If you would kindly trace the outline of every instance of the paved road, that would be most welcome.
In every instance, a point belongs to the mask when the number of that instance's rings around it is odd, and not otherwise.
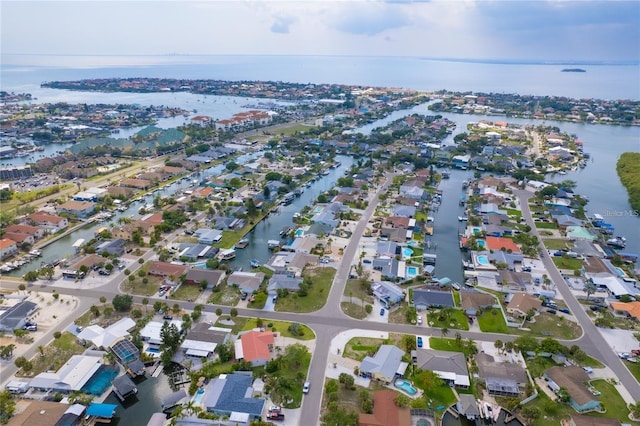
[[[617,355],[610,347],[587,314],[583,306],[578,301],[548,254],[547,250],[541,245],[543,253],[542,260],[550,277],[563,297],[568,306],[583,328],[583,335],[573,343],[581,347],[585,352],[601,361],[613,371],[635,401],[640,401],[640,384],[625,366]],[[532,233],[542,240],[533,220],[529,206],[528,201],[534,194],[526,190],[513,191],[519,198],[523,216],[531,227]]]

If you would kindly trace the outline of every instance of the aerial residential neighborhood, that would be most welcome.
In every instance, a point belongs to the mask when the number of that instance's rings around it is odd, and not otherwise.
[[[588,201],[569,179],[545,179],[590,167],[583,141],[556,128],[486,120],[471,122],[452,136],[459,124],[443,116],[415,114],[389,120],[365,137],[357,126],[424,101],[425,93],[334,85],[332,89],[282,84],[283,99],[317,99],[302,109],[252,110],[222,119],[198,115],[174,132],[150,127],[133,135],[136,151],[122,157],[111,145],[94,137],[82,149],[39,160],[26,171],[6,171],[7,202],[25,199],[34,180],[51,189],[16,204],[4,220],[1,234],[0,376],[4,425],[102,424],[193,425],[456,425],[461,424],[570,425],[639,424],[640,350],[637,254],[625,250],[627,240],[600,214],[587,211]],[[136,79],[128,81],[58,82],[49,86],[88,90],[105,83],[110,90],[141,91],[166,89],[236,95],[278,90],[274,84],[258,83],[241,88],[199,83],[186,89],[172,80]],[[62,178],[72,160],[79,169],[96,171]],[[65,113],[83,118],[73,107]],[[90,164],[99,155],[110,160]]]

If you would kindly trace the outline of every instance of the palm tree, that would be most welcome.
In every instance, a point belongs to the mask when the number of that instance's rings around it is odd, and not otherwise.
[[[494,342],[494,347],[499,351],[497,352],[501,353],[504,346],[503,342],[499,339]]]
[[[441,328],[441,333],[443,338],[446,337],[449,333],[449,328],[445,326]]]

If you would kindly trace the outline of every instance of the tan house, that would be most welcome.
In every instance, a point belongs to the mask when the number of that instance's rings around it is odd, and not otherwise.
[[[531,309],[538,311],[542,305],[542,301],[538,298],[523,292],[519,292],[514,294],[507,306],[507,312],[512,315],[516,317],[526,317]]]

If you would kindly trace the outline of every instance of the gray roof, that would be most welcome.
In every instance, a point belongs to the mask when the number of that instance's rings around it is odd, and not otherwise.
[[[423,305],[427,307],[433,306],[440,307],[454,307],[454,300],[451,291],[445,291],[426,288],[428,289],[413,289],[413,295],[414,305]]]
[[[459,413],[465,416],[471,417],[475,417],[480,415],[476,400],[474,396],[470,394],[459,394],[458,397],[460,398],[456,405],[456,408]]]
[[[414,206],[394,205],[392,209],[393,213],[394,216],[409,217],[415,217],[416,211],[416,207]]]
[[[183,388],[177,391],[165,396],[161,400],[161,405],[162,409],[173,407],[183,399],[187,397],[187,393]]]
[[[251,386],[252,382],[252,376],[238,373],[222,375],[210,382],[205,393],[205,405],[208,411],[223,413],[229,413],[234,412],[247,413],[253,416],[260,416],[265,400],[252,397],[253,390]]]
[[[129,376],[125,374],[116,378],[112,381],[112,385],[116,388],[120,395],[125,395],[136,390],[136,386]]]
[[[393,345],[381,345],[374,357],[367,356],[363,360],[360,367],[360,371],[367,373],[377,373],[387,378],[393,378],[398,370],[402,361],[404,351]]]
[[[499,378],[495,377],[488,377],[484,380],[486,381],[487,390],[491,393],[505,393],[518,394],[520,391],[517,381],[512,379]]]
[[[528,379],[524,368],[519,365],[510,363],[501,363],[495,362],[493,356],[484,353],[480,353],[475,357],[479,372],[480,377],[484,378],[503,379],[513,380],[519,383],[526,383]]]
[[[425,349],[416,349],[416,364],[419,369],[424,370],[447,372],[454,373],[460,375],[468,375],[467,363],[464,354],[460,352],[454,352]]]
[[[0,330],[8,331],[12,331],[22,325],[21,323],[38,308],[38,304],[28,301],[23,301],[0,313]]]
[[[399,250],[399,246],[396,242],[390,241],[381,241],[377,243],[376,251],[380,255],[390,255],[392,256],[400,253]]]
[[[274,274],[268,283],[267,290],[270,291],[274,291],[280,289],[286,289],[290,290],[295,291],[299,290],[299,287],[303,280],[300,278],[290,277],[285,274]]]
[[[225,332],[217,329],[211,330],[211,326],[206,323],[199,323],[194,325],[192,329],[188,331],[186,339],[204,342],[212,343],[221,344],[225,343],[229,335],[229,332]]]
[[[184,279],[197,282],[207,281],[209,285],[214,286],[218,284],[225,273],[220,270],[215,270],[194,268],[187,271]]]

